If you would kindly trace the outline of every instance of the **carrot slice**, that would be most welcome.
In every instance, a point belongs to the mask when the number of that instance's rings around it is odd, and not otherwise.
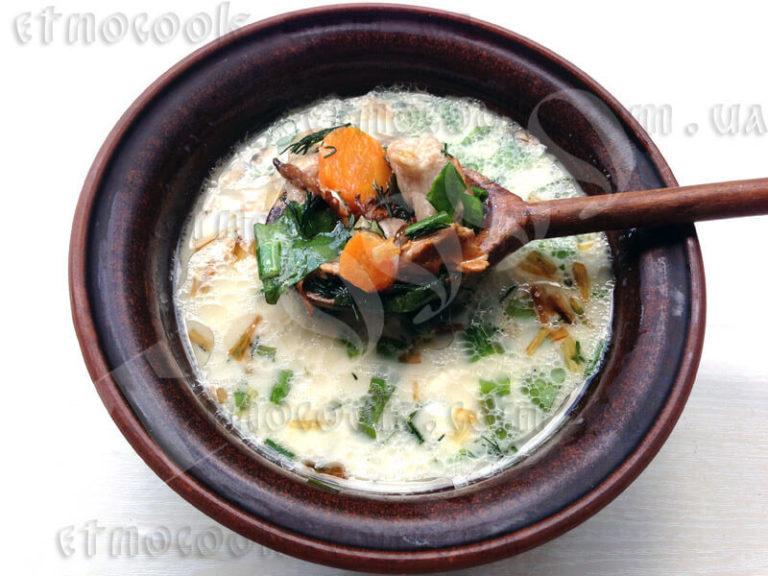
[[[375,186],[387,189],[391,175],[391,171],[382,145],[374,138],[355,127],[342,127],[331,132],[324,139],[319,151],[319,179],[322,186],[338,192],[344,201],[356,212],[357,204],[365,204],[377,196]]]
[[[374,233],[362,231],[357,233],[349,240],[340,256],[339,263],[339,273],[341,277],[360,289],[371,293],[385,290],[392,286],[396,277],[399,259],[400,249],[392,240],[387,240]]]

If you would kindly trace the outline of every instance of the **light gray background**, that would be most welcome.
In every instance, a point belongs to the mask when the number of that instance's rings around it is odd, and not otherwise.
[[[125,108],[157,76],[197,46],[180,36],[164,44],[128,37],[112,45],[66,41],[65,28],[53,26],[51,42],[45,45],[37,17],[47,3],[2,2],[4,86],[1,93],[3,175],[1,317],[4,408],[0,426],[5,467],[2,477],[2,532],[4,572],[34,574],[337,574],[343,571],[315,566],[244,542],[203,515],[165,486],[128,446],[99,400],[83,365],[70,319],[66,270],[69,228],[80,186],[100,144]],[[768,575],[768,328],[765,217],[699,225],[709,289],[707,336],[699,376],[683,416],[664,448],[638,480],[602,512],[567,534],[535,550],[471,573],[575,575],[586,574]],[[684,184],[767,176],[768,135],[758,121],[750,134],[721,135],[710,116],[717,105],[740,105],[743,125],[752,105],[768,120],[768,85],[764,66],[766,13],[759,3],[735,2],[693,9],[666,2],[621,3],[571,2],[475,2],[422,2],[498,23],[546,45],[585,70],[640,116],[668,104],[669,123],[662,126],[644,118],[678,179]],[[131,20],[146,13],[150,22],[171,10],[183,21],[201,10],[214,17],[222,3],[204,1],[177,3],[141,0],[133,2],[60,1],[53,6],[62,18],[91,11],[98,20],[120,10]],[[243,13],[249,22],[283,11],[309,6],[313,2],[258,3],[232,0],[229,14]],[[30,11],[32,38],[25,44],[16,39],[13,23]],[[139,536],[137,550],[119,546],[120,535],[134,528]],[[162,545],[169,536],[181,542]]]

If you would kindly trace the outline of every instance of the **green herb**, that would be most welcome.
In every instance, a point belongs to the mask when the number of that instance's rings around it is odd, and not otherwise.
[[[356,311],[352,297],[349,289],[339,277],[335,276],[316,275],[305,280],[304,287],[305,292],[311,292],[330,300],[338,307],[351,307]]]
[[[584,370],[584,374],[587,376],[591,376],[594,372],[602,358],[606,343],[605,339],[601,339],[598,343],[595,351],[590,359],[586,364]]]
[[[355,380],[357,381],[359,379],[356,373],[353,372],[351,373],[354,379]]]
[[[476,186],[472,186],[471,188],[475,196],[476,197],[482,202],[483,202],[487,199],[489,194],[488,191],[482,188]]]
[[[309,134],[303,137],[299,140],[290,144],[285,149],[281,150],[281,154],[290,151],[295,154],[305,155],[314,146],[319,143],[329,134],[336,129],[349,126],[351,124],[347,123],[344,124],[317,131]]]
[[[271,391],[270,400],[273,404],[281,404],[282,400],[287,396],[290,391],[293,374],[293,370],[281,370],[278,375],[278,378]]]
[[[506,315],[512,318],[523,319],[536,317],[536,313],[531,299],[527,297],[515,298],[508,300],[504,309]]]
[[[508,454],[513,454],[518,451],[516,445],[510,444],[505,446],[497,439],[487,435],[483,435],[481,438],[484,443],[488,446],[490,453],[498,458],[502,458]]]
[[[528,395],[533,403],[547,413],[551,408],[557,395],[560,386],[542,376],[535,371],[526,378],[523,385],[523,392]]]
[[[389,216],[407,221],[411,220],[414,214],[411,208],[404,199],[399,189],[396,177],[393,172],[389,182],[387,191],[381,186],[374,184],[374,188],[377,198],[377,206],[381,207],[386,210]]]
[[[512,284],[512,285],[502,290],[501,293],[499,300],[499,303],[503,303],[505,299],[506,299],[518,288],[517,284]]]
[[[427,199],[437,211],[445,212],[452,216],[457,206],[461,200],[462,195],[466,193],[466,185],[461,175],[452,162],[447,162],[440,172],[435,178],[427,195]]]
[[[425,440],[423,436],[416,426],[413,420],[415,415],[418,413],[418,409],[410,414],[406,422],[407,429],[416,439],[419,444],[423,444]]]
[[[350,341],[343,338],[338,339],[344,346],[346,351],[349,358],[353,358],[361,355],[363,351],[361,347],[354,343]]]
[[[371,438],[376,439],[377,435],[375,426],[380,419],[386,405],[394,390],[394,386],[387,383],[384,379],[377,377],[373,377],[370,382],[368,394],[361,408],[358,419],[358,423],[362,432]]]
[[[360,217],[354,224],[352,227],[353,230],[364,231],[368,231],[383,237],[385,236],[382,230],[377,221],[373,220],[369,220],[364,217]]]
[[[289,203],[282,215],[269,224],[254,224],[254,231],[257,244],[257,256],[259,275],[264,287],[264,293],[267,303],[275,304],[282,293],[316,269],[322,264],[339,256],[350,236],[349,232],[342,222],[334,218],[327,209],[309,198],[303,205],[293,202]]]
[[[492,126],[476,126],[459,144],[460,147],[468,147],[473,145],[480,141],[489,135],[492,129]]]
[[[482,200],[476,196],[465,193],[461,196],[461,200],[463,207],[463,214],[462,219],[465,226],[476,228],[480,228],[482,225],[484,216]]]
[[[387,201],[387,197],[386,190],[381,186],[374,182],[374,190],[376,194],[379,204],[383,206],[387,211],[389,218],[393,217],[393,215],[391,207]]]
[[[575,255],[575,251],[567,249],[559,249],[551,252],[552,256],[557,258],[563,260],[567,259]]]
[[[297,224],[299,232],[304,238],[310,238],[318,234],[332,231],[339,220],[330,210],[327,205],[320,197],[316,196],[309,192],[306,192],[304,203],[301,204],[293,202],[287,204],[286,211],[290,211]]]
[[[481,198],[467,193],[466,185],[460,173],[452,162],[448,162],[436,177],[427,196],[428,200],[438,212],[445,212],[452,218],[457,207],[461,203],[463,207],[463,221],[464,225],[476,228],[482,226],[483,216],[483,206]],[[483,195],[487,198],[487,192]]]
[[[260,344],[256,346],[255,351],[257,355],[266,358],[273,360],[275,360],[277,348]]]
[[[575,350],[571,357],[571,361],[572,359],[575,363],[583,365],[586,361],[582,354],[580,341],[575,341]]]
[[[409,313],[420,309],[428,303],[444,296],[447,292],[444,277],[422,285],[406,284],[402,284],[396,283],[389,291],[384,300],[384,307],[388,312],[401,313]]]
[[[295,454],[286,448],[271,439],[268,438],[264,440],[264,444],[271,449],[279,454],[291,459],[295,458]]]
[[[501,376],[494,380],[479,379],[481,394],[486,395],[492,394],[496,396],[508,396],[511,392],[511,382],[509,377],[505,376]]]
[[[452,217],[443,210],[437,213],[408,226],[404,230],[405,235],[412,239],[431,234],[441,229],[449,227],[453,222]]]
[[[307,483],[332,492],[337,493],[341,491],[340,488],[327,483],[313,477],[307,477]]]
[[[504,350],[498,342],[494,340],[495,335],[498,331],[498,328],[492,325],[485,320],[481,315],[474,317],[470,324],[459,336],[461,342],[466,355],[468,356],[470,362],[475,362],[485,357],[495,354],[502,354]]]
[[[250,394],[246,391],[235,391],[234,394],[235,405],[237,409],[241,412],[247,410],[251,403],[251,398]]]
[[[333,155],[337,152],[337,148],[334,146],[324,146],[323,149],[326,149],[331,151],[323,155],[323,158],[328,158]]]

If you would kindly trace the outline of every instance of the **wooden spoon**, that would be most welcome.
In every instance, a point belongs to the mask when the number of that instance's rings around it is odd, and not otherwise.
[[[482,226],[488,233],[480,247],[489,254],[489,260],[492,265],[531,240],[568,236],[599,231],[620,230],[635,227],[654,227],[726,218],[768,214],[768,178],[665,188],[534,202],[525,202],[519,197],[472,170],[463,169],[470,182],[487,190],[489,194],[487,202],[488,211]]]
[[[545,201],[527,202],[473,170],[462,168],[469,184],[484,188],[490,194],[486,201],[487,211],[482,228],[487,232],[479,246],[489,255],[489,263],[493,265],[528,242],[534,240],[601,231],[618,230],[634,227],[653,227],[716,219],[768,214],[768,178],[628,192]],[[334,301],[308,290],[304,295],[312,304],[327,308],[335,307]]]

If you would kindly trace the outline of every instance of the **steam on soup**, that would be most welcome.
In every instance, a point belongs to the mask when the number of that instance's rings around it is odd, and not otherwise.
[[[581,196],[579,186],[544,146],[517,124],[491,112],[476,101],[395,90],[380,90],[352,99],[327,99],[284,117],[237,147],[212,173],[179,247],[175,301],[197,376],[224,416],[253,448],[318,483],[375,490],[415,490],[467,482],[504,468],[529,453],[549,435],[595,372],[610,334],[613,281],[609,245],[603,233],[532,242],[491,267],[482,248],[486,193],[468,167],[529,201]]]

